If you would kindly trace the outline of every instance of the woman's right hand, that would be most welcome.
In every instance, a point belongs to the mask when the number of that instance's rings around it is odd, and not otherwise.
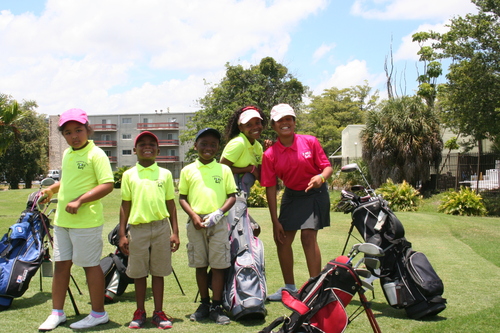
[[[279,223],[273,223],[273,235],[275,243],[278,243],[283,244],[285,240],[286,236],[282,225],[278,222]]]

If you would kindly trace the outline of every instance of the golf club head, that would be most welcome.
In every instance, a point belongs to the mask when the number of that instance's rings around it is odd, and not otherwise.
[[[370,256],[379,257],[384,256],[384,250],[378,246],[374,244],[368,243],[363,243],[358,246],[357,251],[364,253]]]
[[[348,164],[342,167],[341,166],[341,171],[344,172],[349,172],[358,171],[359,169],[359,167],[357,163],[350,163],[352,164]]]
[[[371,291],[375,290],[374,289],[374,286],[371,284],[362,280],[361,279],[362,287]]]
[[[51,203],[58,203],[58,198],[53,198],[48,202]]]
[[[42,186],[50,186],[54,184],[55,182],[55,180],[51,178],[46,178],[44,179],[40,182],[41,187]]]
[[[361,268],[356,268],[355,271],[358,275],[364,278],[370,278],[372,276],[371,272],[365,269]]]
[[[374,270],[380,268],[380,260],[376,258],[366,257],[364,259],[364,263],[366,267]]]
[[[361,244],[362,243],[356,243],[358,244],[354,244],[348,254],[348,257],[351,258],[351,254],[353,257],[359,252],[358,249]]]
[[[351,187],[351,191],[357,192],[360,191],[364,191],[366,190],[364,186],[360,185],[354,185],[352,186]]]

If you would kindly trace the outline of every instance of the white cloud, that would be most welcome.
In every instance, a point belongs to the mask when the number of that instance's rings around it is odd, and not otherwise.
[[[322,94],[324,90],[334,87],[341,89],[351,87],[357,85],[364,85],[366,79],[371,87],[376,87],[385,81],[384,74],[372,74],[370,73],[365,60],[359,60],[355,59],[347,63],[347,64],[336,67],[335,72],[314,88],[313,94],[318,95]]]
[[[17,99],[35,99],[40,106],[39,111],[43,113],[56,114],[69,107],[79,106],[102,113],[119,112],[142,112],[163,107],[186,109],[205,94],[204,79],[217,83],[223,74],[225,63],[256,63],[267,55],[283,60],[291,42],[290,32],[304,19],[326,6],[327,0],[209,0],[144,0],[140,1],[108,0],[48,0],[40,17],[29,13],[14,15],[6,10],[0,11],[0,40],[2,47],[0,54],[0,92],[11,94]],[[142,80],[137,82],[136,73],[142,73]]]
[[[430,19],[445,20],[457,15],[464,15],[467,13],[476,12],[476,6],[469,0],[379,0],[356,0],[351,8],[352,15],[360,16],[367,19],[392,20],[423,19]]]
[[[335,44],[331,44],[327,45],[326,44],[322,44],[313,54],[313,63],[315,63],[321,59],[332,50],[335,46]]]

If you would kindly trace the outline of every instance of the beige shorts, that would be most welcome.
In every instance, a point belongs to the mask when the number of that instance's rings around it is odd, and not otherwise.
[[[148,276],[150,274],[153,276],[167,276],[172,272],[171,259],[171,248],[170,241],[171,231],[168,217],[164,219],[136,225],[129,225],[128,240],[129,238],[129,256],[126,274],[131,278],[140,278]]]
[[[76,265],[83,267],[90,267],[99,266],[102,253],[103,245],[102,234],[103,226],[91,228],[66,228],[54,226],[54,250],[53,257],[55,261],[66,261],[70,260]]]
[[[189,218],[186,228],[187,232],[188,242],[187,246],[188,262],[189,267],[200,268],[209,266],[215,269],[224,269],[230,267],[230,248],[227,218],[223,217],[215,226],[208,228],[203,228],[197,231]]]

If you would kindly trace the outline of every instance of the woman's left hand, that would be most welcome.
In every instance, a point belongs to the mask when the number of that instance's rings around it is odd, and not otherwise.
[[[307,192],[312,188],[320,188],[323,183],[323,178],[319,175],[314,175],[310,180],[308,184],[308,186],[305,190],[305,192]]]

